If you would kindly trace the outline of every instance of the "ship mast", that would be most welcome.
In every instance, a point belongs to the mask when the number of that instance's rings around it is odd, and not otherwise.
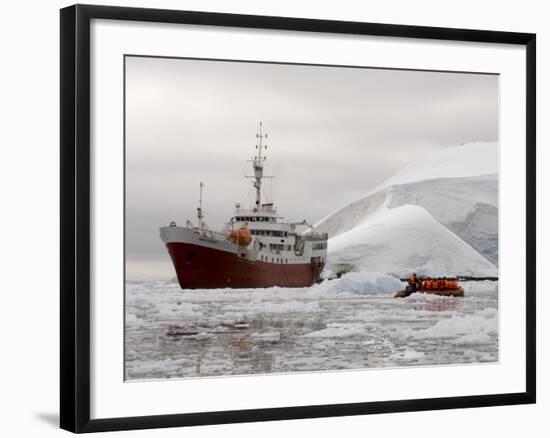
[[[262,123],[260,120],[259,127],[259,133],[256,134],[256,138],[260,140],[256,145],[256,149],[258,149],[258,154],[254,158],[253,162],[254,176],[255,180],[253,185],[256,190],[256,195],[255,208],[260,211],[261,208],[261,186],[263,175],[263,169],[266,158],[265,156],[262,156],[262,150],[267,149],[267,145],[263,143],[263,139],[267,139],[267,133],[263,135],[262,128]]]
[[[205,186],[201,180],[200,185],[200,191],[199,206],[197,209],[198,227],[199,229],[203,229],[204,225],[203,219],[204,217],[202,209],[202,197],[203,189]]]

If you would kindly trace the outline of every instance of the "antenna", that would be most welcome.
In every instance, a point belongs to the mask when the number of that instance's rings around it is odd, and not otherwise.
[[[263,176],[264,161],[268,158],[264,155],[262,155],[262,151],[267,149],[267,145],[264,142],[268,135],[263,133],[263,124],[260,120],[259,125],[259,132],[256,134],[256,138],[259,139],[254,148],[258,150],[257,154],[253,155],[252,160],[250,160],[253,164],[254,176],[247,176],[247,178],[254,178],[253,186],[256,191],[256,196],[255,205],[253,211],[257,212],[261,210],[261,187],[263,178],[274,178],[271,176]]]
[[[263,125],[261,120],[259,123],[259,133],[255,135],[259,139],[259,143],[255,146],[258,150],[258,155],[254,157],[253,164],[255,182],[253,184],[256,190],[256,196],[255,207],[258,211],[261,207],[261,181],[263,177],[263,164],[267,158],[264,156],[262,156],[262,149],[267,148],[263,143],[264,138],[267,138],[267,134],[263,134]]]
[[[262,157],[262,149],[267,149],[267,145],[263,145],[263,139],[267,139],[267,133],[263,135],[262,128],[262,121],[260,121],[259,124],[259,134],[256,134],[256,137],[259,138],[259,144],[256,145],[256,148],[259,150],[257,160],[261,162],[261,161],[265,161],[267,157]]]
[[[205,185],[201,180],[200,185],[200,191],[199,206],[197,209],[198,226],[200,230],[201,229],[205,226],[204,225],[203,219],[204,217],[202,209],[202,199],[203,189]]]

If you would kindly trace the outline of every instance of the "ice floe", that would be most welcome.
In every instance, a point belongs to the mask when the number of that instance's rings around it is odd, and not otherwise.
[[[350,272],[336,279],[328,280],[308,288],[182,290],[173,282],[132,284],[126,291],[126,376],[128,380],[260,373],[329,370],[487,362],[498,360],[498,289],[495,281],[475,281],[463,283],[466,293],[464,298],[442,297],[416,293],[401,301],[392,297],[395,290],[403,286],[400,280],[390,275],[371,272]]]

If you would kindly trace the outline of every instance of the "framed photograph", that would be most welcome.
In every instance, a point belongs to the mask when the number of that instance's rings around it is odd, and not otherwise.
[[[77,5],[61,9],[61,427],[73,433],[535,403],[535,34],[166,10]]]

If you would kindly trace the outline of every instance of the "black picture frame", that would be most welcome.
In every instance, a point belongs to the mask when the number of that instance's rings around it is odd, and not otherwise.
[[[536,283],[536,217],[536,149],[536,114],[536,34],[505,32],[293,18],[103,6],[75,5],[60,10],[60,136],[61,196],[60,345],[60,427],[76,433],[137,429],[342,416],[536,403]],[[119,418],[90,419],[90,151],[90,23],[92,19],[122,20],[297,31],[413,38],[523,45],[526,49],[526,176],[526,357],[525,392],[407,400],[303,406],[232,411],[204,412]]]

